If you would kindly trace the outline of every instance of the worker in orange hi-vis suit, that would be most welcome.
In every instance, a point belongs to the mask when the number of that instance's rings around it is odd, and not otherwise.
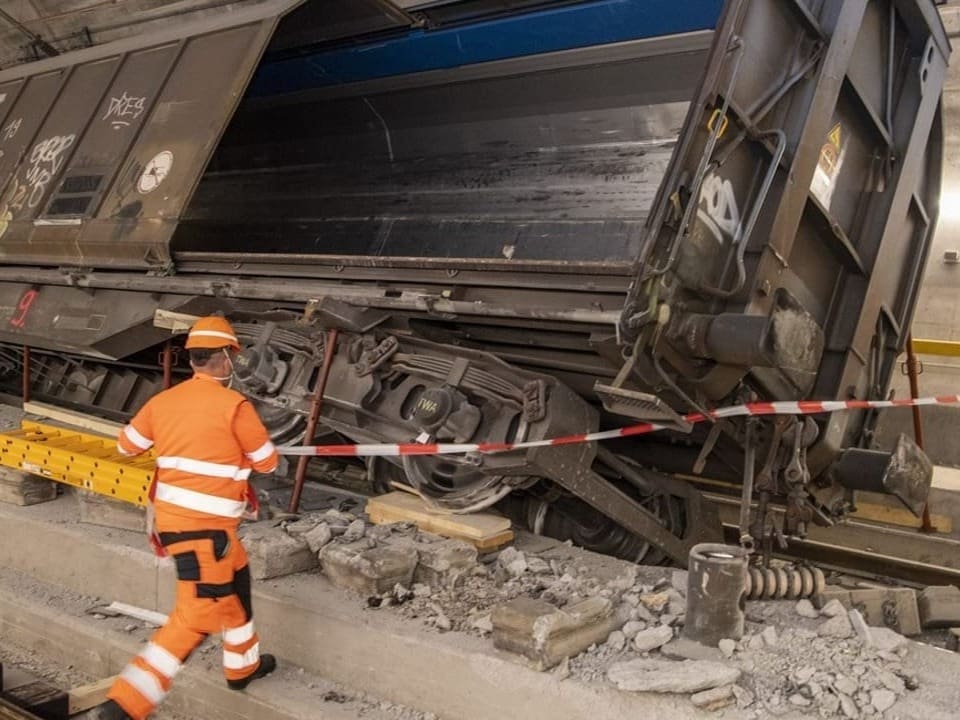
[[[155,448],[157,472],[151,495],[155,527],[150,529],[160,553],[172,555],[177,571],[176,605],[166,624],[154,634],[145,649],[126,666],[108,693],[109,701],[99,709],[101,720],[144,719],[150,715],[171,689],[172,681],[190,654],[208,634],[222,633],[224,670],[229,687],[239,690],[276,669],[274,656],[259,653],[259,641],[252,621],[251,584],[247,556],[236,532],[251,496],[247,480],[252,470],[267,473],[275,471],[279,456],[255,410],[242,394],[226,387],[233,373],[231,354],[241,349],[231,325],[222,317],[207,317],[195,322],[186,342],[194,377],[154,396],[121,432],[117,445],[122,454],[133,455]]]

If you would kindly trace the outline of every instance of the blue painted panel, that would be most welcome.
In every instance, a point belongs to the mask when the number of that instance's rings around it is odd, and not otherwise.
[[[491,20],[447,29],[414,31],[402,36],[359,46],[327,50],[300,57],[264,62],[252,82],[251,95],[280,94],[327,86],[537,54],[714,28],[719,17],[724,0],[596,0],[591,2]]]

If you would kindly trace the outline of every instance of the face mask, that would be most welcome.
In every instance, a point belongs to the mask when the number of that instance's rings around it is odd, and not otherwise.
[[[214,379],[220,382],[227,382],[226,388],[231,388],[234,376],[234,367],[231,356],[225,348],[222,351],[227,359],[230,367],[229,375],[220,377],[214,376],[210,376]]]

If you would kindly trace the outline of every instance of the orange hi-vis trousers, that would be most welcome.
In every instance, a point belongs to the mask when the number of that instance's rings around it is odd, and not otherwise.
[[[144,720],[166,696],[178,671],[191,653],[209,634],[222,633],[224,672],[228,680],[240,680],[254,673],[259,667],[259,643],[252,619],[251,584],[247,555],[235,531],[219,529],[181,532],[160,532],[160,540],[176,564],[177,579],[175,607],[166,624],[154,634],[145,649],[128,664],[107,694],[135,720]]]

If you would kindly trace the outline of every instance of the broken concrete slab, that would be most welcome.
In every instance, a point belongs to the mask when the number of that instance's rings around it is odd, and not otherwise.
[[[437,538],[430,542],[421,542],[417,544],[417,550],[419,554],[419,563],[415,572],[415,580],[432,586],[437,586],[449,584],[460,574],[471,569],[477,565],[478,553],[476,547],[460,540],[435,536]]]
[[[563,609],[558,608],[542,600],[521,597],[495,607],[492,614],[494,647],[525,656],[537,670],[546,670],[560,663],[564,658],[576,655],[593,645],[604,642],[610,634],[624,624],[625,619],[614,611],[612,603],[607,598],[593,597]]]
[[[621,690],[632,692],[695,693],[725,685],[731,685],[739,679],[741,672],[738,668],[721,663],[706,661],[687,661],[677,662],[669,660],[651,659],[639,659],[615,664],[608,671],[608,679]]]
[[[336,585],[367,596],[377,595],[390,591],[398,584],[408,588],[412,585],[418,559],[417,551],[407,546],[377,545],[369,538],[352,543],[331,543],[322,548],[319,554],[320,564],[325,575]]]
[[[146,513],[144,509],[125,502],[117,501],[99,494],[82,490],[77,490],[76,495],[78,500],[80,521],[89,524],[144,533],[146,532]]]
[[[850,601],[850,591],[844,588],[828,586],[820,593],[814,596],[813,603],[822,612],[825,607],[835,605],[832,601],[837,600],[845,609],[849,609]]]
[[[821,609],[821,614],[832,616],[839,614],[841,605],[847,611],[854,609],[859,610],[870,627],[888,627],[901,634],[911,636],[920,634],[921,626],[916,592],[909,588],[870,588],[850,590],[839,588],[827,588],[816,599],[817,604]]]
[[[918,606],[921,622],[923,629],[934,628],[947,628],[960,625],[960,590],[955,586],[930,586],[921,591],[918,598]]]
[[[844,605],[850,609],[858,609],[864,617],[868,625],[877,627],[886,626],[903,635],[918,635],[921,631],[921,626],[916,592],[909,588],[869,588],[849,591],[849,603]]]
[[[248,555],[252,579],[259,580],[279,577],[316,568],[318,564],[317,556],[311,551],[309,546],[302,536],[294,536],[289,534],[282,528],[269,521],[241,527],[241,536]]]

